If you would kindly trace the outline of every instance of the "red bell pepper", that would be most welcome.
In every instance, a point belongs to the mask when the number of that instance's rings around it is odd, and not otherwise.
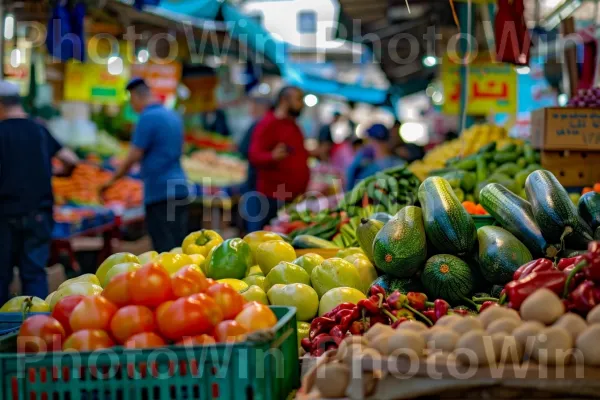
[[[452,309],[451,312],[453,314],[464,316],[468,316],[470,314],[468,309],[464,307],[456,307]]]
[[[550,270],[546,271],[536,272],[518,281],[513,281],[507,284],[505,288],[507,296],[510,302],[511,307],[518,310],[525,299],[534,292],[541,288],[546,288],[560,295],[564,289],[567,278],[562,271],[554,270]]]
[[[551,260],[543,258],[539,259],[533,260],[523,265],[516,270],[513,275],[513,280],[518,280],[526,277],[532,273],[542,271],[549,270],[553,269],[553,264]]]
[[[334,308],[330,311],[324,314],[323,317],[334,317],[340,310],[353,309],[357,306],[356,305],[352,303],[346,302],[340,304]]]
[[[482,312],[486,309],[491,307],[499,305],[498,304],[498,303],[494,301],[487,301],[483,303],[479,309],[480,314]]]
[[[570,295],[569,298],[575,309],[576,310],[582,313],[586,313],[590,311],[598,304],[598,300],[595,295],[594,289],[596,288],[594,282],[590,281],[585,281],[578,286]]]
[[[318,317],[311,322],[311,326],[309,332],[309,339],[312,341],[318,336],[323,333],[329,331],[332,327],[336,325],[336,321],[332,318],[322,317]]]
[[[422,314],[433,323],[436,323],[437,321],[436,315],[434,309],[423,310]]]
[[[363,310],[363,309],[370,313],[374,315],[380,314],[380,311],[377,303],[376,303],[371,299],[361,299],[357,304],[357,306],[359,310]]]
[[[361,321],[353,321],[348,330],[352,335],[362,335],[366,330],[363,322]]]
[[[405,304],[407,300],[407,296],[403,294],[398,291],[394,291],[387,299],[386,301],[388,305],[389,305],[391,309],[401,309]]]
[[[426,295],[427,294],[415,292],[408,292],[406,296],[409,304],[411,307],[419,311],[421,311],[425,309],[425,303],[426,303],[428,299]]]
[[[370,289],[370,294],[371,296],[381,294],[385,297],[387,294],[385,290],[381,286],[377,285],[373,285]]]
[[[390,326],[394,329],[395,329],[404,322],[409,321],[409,319],[405,317],[401,317]]]

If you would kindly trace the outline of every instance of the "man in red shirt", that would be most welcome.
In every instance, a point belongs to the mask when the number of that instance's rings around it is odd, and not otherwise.
[[[257,193],[251,193],[252,198],[247,198],[249,211],[246,216],[250,232],[262,229],[272,219],[277,216],[277,211],[284,203],[292,200],[305,192],[308,186],[310,175],[310,171],[307,163],[309,154],[304,145],[304,137],[296,122],[303,109],[303,94],[301,90],[295,87],[285,87],[280,92],[274,109],[265,116],[257,125],[253,133],[249,151],[249,161],[256,170],[257,176]]]

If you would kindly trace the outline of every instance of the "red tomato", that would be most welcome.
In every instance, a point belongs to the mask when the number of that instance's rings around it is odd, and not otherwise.
[[[166,312],[167,312],[169,308],[174,302],[175,301],[171,300],[161,304],[161,305],[156,308],[155,313],[155,321],[158,321],[159,318],[165,317],[167,316]]]
[[[110,331],[117,342],[123,344],[131,337],[140,333],[147,332],[151,332],[155,330],[156,326],[154,318],[154,314],[149,308],[142,306],[127,306],[118,310],[114,315],[110,323]]]
[[[246,328],[250,332],[272,328],[276,325],[277,319],[275,315],[269,307],[258,303],[253,305],[246,307],[236,316],[235,321]]]
[[[132,302],[130,294],[129,289],[134,273],[135,272],[123,273],[113,277],[109,283],[104,289],[101,295],[106,298],[114,304],[119,307],[121,307],[132,304]]]
[[[248,332],[246,328],[235,321],[229,320],[220,322],[215,328],[215,337],[218,342],[235,342],[244,341],[245,337]]]
[[[108,330],[113,316],[117,311],[117,307],[103,296],[99,295],[95,295],[93,296],[86,296],[74,309],[69,320],[72,331],[75,332],[81,330]]]
[[[59,351],[66,336],[65,331],[59,321],[52,317],[45,315],[36,315],[26,319],[21,326],[18,336],[17,342],[19,352],[34,352]]]
[[[194,294],[205,292],[209,285],[206,278],[198,268],[196,265],[190,265],[182,268],[171,277],[171,281],[174,295],[178,298],[181,297],[185,297]]]
[[[74,333],[65,340],[63,347],[63,351],[93,351],[113,347],[114,343],[106,331],[93,329],[91,330],[81,330]]]
[[[224,319],[233,319],[242,310],[245,303],[245,299],[237,291],[227,284],[215,284],[207,289],[207,294],[214,299],[221,309]]]
[[[86,296],[80,295],[72,295],[63,298],[57,303],[52,311],[51,316],[57,320],[63,327],[67,335],[70,335],[71,331],[69,319],[74,309],[81,301]]]
[[[129,291],[133,304],[146,306],[152,308],[157,307],[164,302],[172,299],[173,295],[170,276],[168,272],[161,266],[155,263],[151,263],[134,272],[134,275],[130,282]]]
[[[185,346],[192,346],[210,344],[215,344],[216,342],[215,338],[212,336],[206,334],[202,334],[202,335],[191,337],[186,337],[180,341],[176,343],[176,345]]]
[[[184,337],[194,336],[212,332],[214,328],[223,318],[222,312],[214,300],[205,294],[197,294],[187,297],[178,299],[168,305],[159,307],[156,314],[158,327],[163,336],[169,339],[177,341]]]
[[[130,349],[136,349],[151,348],[162,347],[166,346],[166,342],[158,335],[152,332],[143,332],[132,336],[125,342],[124,347]]]

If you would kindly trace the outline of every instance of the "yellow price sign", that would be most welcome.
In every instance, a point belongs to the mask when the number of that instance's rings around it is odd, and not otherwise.
[[[118,105],[123,103],[126,98],[125,87],[127,83],[128,73],[124,73],[117,75],[109,74],[107,65],[101,64],[70,62],[66,64],[64,83],[64,99],[67,101],[74,101],[91,103],[95,104]]]
[[[517,109],[517,74],[512,65],[494,61],[489,55],[480,55],[469,63],[467,115],[486,115],[490,113],[515,113]],[[445,99],[442,112],[449,114],[458,114],[460,110],[461,79],[459,58],[445,55],[442,66],[442,81]]]

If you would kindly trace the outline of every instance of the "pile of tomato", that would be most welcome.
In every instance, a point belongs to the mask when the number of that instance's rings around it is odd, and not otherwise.
[[[163,347],[170,344],[185,345],[197,345],[244,341],[249,333],[272,328],[278,320],[269,307],[255,302],[247,303],[239,293],[227,284],[218,283],[206,277],[196,265],[186,266],[171,276],[160,264],[151,263],[134,272],[124,273],[113,277],[100,295],[89,296],[73,295],[62,298],[53,309],[51,315],[36,315],[25,320],[19,333],[18,346],[20,352],[69,351],[93,351],[120,345],[130,349]]]

